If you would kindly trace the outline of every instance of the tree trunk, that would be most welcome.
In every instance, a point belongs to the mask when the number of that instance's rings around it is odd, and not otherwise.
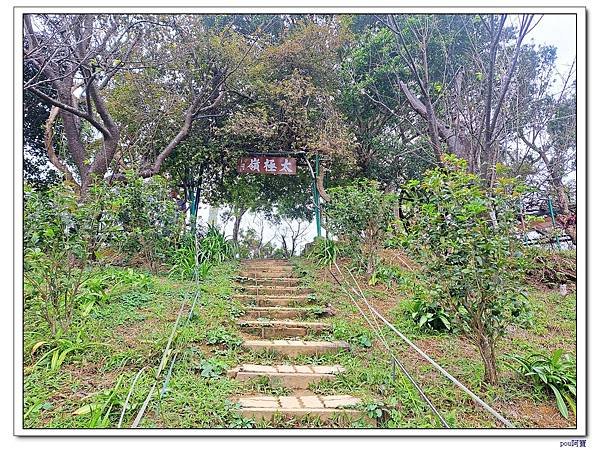
[[[489,342],[485,337],[484,339],[480,341],[478,347],[483,360],[484,366],[484,381],[485,383],[493,386],[498,384],[498,376],[494,345]]]
[[[486,335],[483,324],[480,318],[473,318],[473,329],[476,336],[476,344],[481,355],[484,366],[484,383],[494,386],[498,384],[498,375],[496,358],[495,353],[495,345],[492,339],[491,339]]]
[[[247,210],[247,208],[242,208],[238,210],[237,210],[235,215],[234,216],[235,218],[233,226],[232,237],[233,242],[236,244],[238,243],[239,235],[239,231],[242,219]]]
[[[331,198],[325,189],[324,184],[325,170],[326,170],[324,166],[321,166],[321,170],[319,174],[316,178],[316,186],[321,198],[322,198],[323,202],[330,202]]]

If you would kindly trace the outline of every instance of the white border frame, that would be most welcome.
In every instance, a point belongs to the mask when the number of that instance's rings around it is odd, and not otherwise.
[[[587,131],[586,124],[587,98],[586,69],[587,65],[586,18],[586,7],[572,7],[552,6],[548,7],[482,6],[457,7],[451,6],[439,7],[423,6],[402,8],[383,6],[374,7],[356,6],[341,7],[303,6],[277,7],[261,6],[251,7],[245,6],[157,7],[121,7],[108,4],[104,6],[73,7],[68,5],[49,7],[15,6],[13,15],[14,47],[14,128],[13,132],[14,184],[13,212],[14,216],[14,263],[13,286],[14,347],[13,351],[14,393],[13,432],[19,436],[446,436],[479,436],[583,437],[587,435],[588,391],[586,382],[588,370],[587,335],[587,291],[586,287],[587,235],[586,225],[587,217],[587,163]],[[23,350],[22,231],[23,227],[22,206],[23,193],[22,186],[22,55],[21,48],[22,36],[22,15],[28,13],[93,13],[97,11],[105,13],[197,13],[202,14],[225,13],[237,14],[280,13],[337,13],[341,14],[398,13],[503,13],[576,14],[577,94],[577,195],[579,202],[577,230],[580,237],[577,255],[578,278],[577,283],[577,368],[577,384],[582,395],[577,400],[577,425],[575,429],[350,429],[255,429],[249,430],[227,429],[33,429],[23,428]],[[346,1],[350,6],[356,2]]]

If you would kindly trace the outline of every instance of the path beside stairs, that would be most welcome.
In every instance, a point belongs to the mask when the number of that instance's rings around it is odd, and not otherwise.
[[[244,396],[233,399],[241,405],[241,414],[247,418],[272,420],[276,414],[287,418],[316,417],[325,422],[341,416],[354,421],[365,414],[354,407],[360,403],[360,399],[347,395],[317,395],[310,391],[310,384],[323,379],[332,379],[346,369],[340,365],[295,365],[288,361],[300,355],[317,355],[349,351],[349,344],[343,341],[318,340],[318,334],[330,330],[330,325],[317,319],[307,319],[315,309],[315,294],[310,290],[300,286],[300,280],[294,274],[292,265],[286,260],[244,260],[239,279],[241,293],[235,297],[245,305],[245,313],[238,322],[244,333],[257,337],[244,340],[242,346],[248,353],[248,363],[241,364],[228,372],[228,376],[244,381],[259,377],[267,380],[270,384],[284,386],[293,390],[292,396]],[[279,362],[272,365],[252,364],[254,354],[268,352],[278,355]],[[287,357],[287,362],[281,360]]]

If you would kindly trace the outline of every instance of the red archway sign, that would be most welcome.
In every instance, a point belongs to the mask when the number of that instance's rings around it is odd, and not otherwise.
[[[238,173],[251,173],[260,174],[283,175],[296,175],[296,158],[290,157],[271,156],[254,154],[255,155],[249,155],[241,158],[238,164]]]

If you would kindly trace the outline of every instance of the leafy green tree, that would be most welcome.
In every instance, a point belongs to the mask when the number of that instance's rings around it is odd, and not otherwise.
[[[522,244],[516,236],[518,207],[523,188],[515,179],[499,177],[497,187],[488,189],[484,180],[477,175],[468,173],[466,161],[447,154],[443,159],[444,166],[427,172],[423,179],[410,181],[405,187],[408,200],[402,204],[406,218],[405,244],[423,268],[424,283],[429,286],[429,293],[445,310],[450,312],[464,328],[466,336],[478,347],[485,369],[484,382],[497,385],[498,375],[496,357],[496,344],[505,331],[515,312],[514,304],[522,294],[519,287],[518,253]]]
[[[303,152],[311,159],[318,154],[321,159],[321,170],[318,179],[318,186],[323,196],[327,197],[323,185],[326,173],[336,178],[351,173],[346,167],[352,166],[354,137],[338,104],[341,81],[339,75],[340,53],[346,39],[337,17],[324,18],[301,17],[259,55],[256,66],[249,75],[247,88],[252,100],[234,113],[223,130],[230,147],[242,148],[250,152]],[[284,183],[294,183],[291,178]]]
[[[350,29],[354,30],[350,44],[345,47],[340,72],[343,80],[339,104],[349,125],[357,140],[354,150],[358,176],[376,179],[386,190],[395,190],[404,182],[420,176],[424,170],[434,165],[436,161],[429,140],[421,136],[427,133],[413,117],[409,105],[400,98],[397,86],[397,77],[407,77],[407,72],[402,59],[395,49],[395,38],[391,31],[376,20],[364,24],[363,16],[350,16]]]
[[[329,190],[331,198],[327,205],[325,212],[327,219],[327,225],[332,233],[349,243],[353,248],[363,252],[366,258],[366,270],[369,275],[373,272],[375,265],[376,252],[382,245],[386,233],[394,217],[393,208],[396,202],[396,195],[386,193],[380,190],[377,181],[361,179],[348,186],[333,188]]]
[[[72,187],[61,182],[42,192],[25,185],[24,212],[24,264],[25,298],[26,305],[36,309],[42,318],[48,323],[52,335],[67,331],[73,320],[81,287],[90,275],[87,269],[94,258],[95,243],[108,240],[110,235],[108,223],[99,220],[106,191],[99,187],[94,188],[91,198],[85,203],[81,203]]]
[[[66,14],[61,15],[25,15],[24,24],[25,46],[25,61],[35,68],[33,75],[24,81],[24,89],[52,105],[48,127],[59,121],[64,131],[69,158],[61,159],[50,147],[49,152],[54,155],[53,162],[71,182],[78,186],[83,197],[94,182],[111,172],[111,179],[124,178],[124,171],[132,168],[145,179],[161,172],[164,161],[188,138],[194,123],[209,121],[220,114],[219,107],[229,95],[229,86],[235,83],[234,73],[239,70],[254,45],[229,26],[219,30],[209,29],[204,22],[204,16],[188,15],[164,16],[141,16],[134,14]]]
[[[524,47],[521,62],[516,71],[516,82],[510,104],[511,112],[509,126],[511,137],[517,142],[526,144],[518,146],[506,155],[514,172],[526,178],[527,184],[540,187],[529,195],[528,203],[536,205],[545,204],[548,197],[553,198],[557,213],[561,215],[560,220],[567,234],[576,242],[576,233],[575,224],[568,220],[571,214],[570,201],[574,193],[574,183],[569,187],[569,180],[576,170],[576,103],[575,60],[570,66],[568,70],[562,71],[558,68],[556,60],[556,48],[549,46],[536,46],[532,44]]]
[[[178,210],[176,200],[171,197],[167,182],[163,177],[157,176],[149,180],[144,179],[129,171],[127,175],[127,182],[120,184],[112,190],[111,202],[115,207],[116,221],[120,231],[112,243],[119,252],[130,257],[141,256],[143,261],[147,262],[152,270],[156,271],[161,263],[166,262],[171,254],[181,243],[185,234],[183,214]]]

